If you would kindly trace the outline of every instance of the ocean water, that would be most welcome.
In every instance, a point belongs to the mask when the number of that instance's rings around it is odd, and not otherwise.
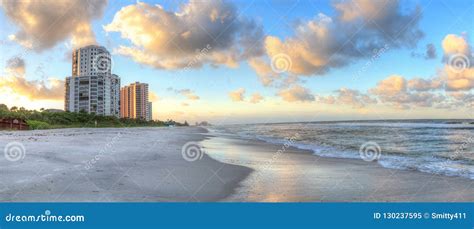
[[[459,176],[474,179],[474,120],[392,120],[388,121],[348,121],[260,124],[213,126],[210,130],[223,134],[237,135],[242,138],[262,140],[274,144],[286,144],[299,148],[313,151],[315,155],[327,157],[350,158],[376,162],[385,167],[399,169],[413,170],[450,176]]]

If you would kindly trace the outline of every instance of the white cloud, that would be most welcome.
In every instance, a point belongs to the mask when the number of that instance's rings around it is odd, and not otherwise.
[[[228,94],[231,100],[236,102],[240,102],[244,101],[245,97],[245,92],[247,91],[243,88],[240,88],[234,91],[229,92],[229,94]]]
[[[340,105],[338,104],[347,105],[357,109],[366,107],[368,105],[377,103],[376,99],[372,98],[368,95],[360,92],[359,91],[346,88],[342,88],[340,89],[335,91],[336,95],[323,96],[319,96],[317,97],[317,101],[328,104],[333,104]]]
[[[249,64],[256,72],[261,82],[264,86],[268,86],[271,85],[274,81],[280,79],[280,75],[273,71],[271,67],[263,60],[259,58],[253,58],[249,60]]]
[[[427,91],[440,89],[444,87],[444,82],[440,78],[430,79],[415,78],[408,80],[407,85],[407,86],[410,90],[421,91]]]
[[[107,4],[107,0],[96,0],[92,1],[74,0],[69,1],[59,0],[40,0],[38,1],[3,1],[1,5],[7,17],[19,27],[19,31],[15,34],[10,35],[9,38],[28,48],[38,51],[53,47],[58,43],[72,37],[74,46],[80,46],[95,43],[95,39],[94,34],[91,28],[91,22],[95,19],[100,19]]]
[[[406,13],[402,13],[402,8],[399,1],[391,0],[372,1],[364,0],[349,0],[335,3],[336,16],[332,17],[319,13],[314,19],[299,23],[294,29],[294,36],[283,39],[273,36],[266,36],[265,41],[265,50],[267,58],[262,58],[258,61],[253,60],[250,64],[260,76],[264,85],[269,85],[279,78],[269,70],[271,65],[270,61],[274,56],[283,54],[288,56],[292,66],[281,75],[311,76],[324,74],[331,69],[345,66],[359,59],[368,58],[373,55],[374,50],[386,48],[414,47],[423,35],[418,27],[421,11],[417,8]]]
[[[187,99],[192,100],[198,100],[201,98],[195,94],[192,90],[188,89],[183,89],[178,91],[181,95],[185,96]]]
[[[12,59],[7,60],[6,67],[6,73],[10,75],[17,76],[24,76],[25,74],[25,62],[22,58],[16,57],[10,58]]]
[[[293,85],[289,88],[283,89],[278,92],[278,94],[284,101],[291,102],[305,102],[314,101],[315,99],[314,95],[311,92],[308,88],[303,87],[299,85]]]
[[[25,77],[25,64],[23,59],[19,58],[12,58],[7,61],[6,75],[0,77],[0,89],[6,91],[13,91],[13,93],[26,97],[32,100],[60,100],[64,99],[64,81],[59,79],[51,78],[44,80],[27,80]]]
[[[201,98],[197,95],[196,95],[194,91],[190,89],[175,89],[171,87],[166,89],[169,91],[171,91],[177,94],[181,95],[185,97],[189,100],[198,100]]]
[[[408,109],[414,107],[431,107],[436,104],[443,102],[446,97],[438,93],[434,93],[428,92],[422,90],[421,91],[412,90],[408,85],[407,81],[404,77],[397,75],[392,75],[385,79],[380,81],[377,86],[369,90],[370,93],[377,96],[379,100],[383,103],[391,105],[397,108]]]
[[[453,34],[449,34],[443,39],[442,44],[444,55],[444,60],[446,64],[444,68],[443,76],[446,80],[446,86],[447,90],[452,91],[466,91],[470,90],[474,88],[474,55],[470,46],[465,36],[458,36]]]
[[[444,37],[444,38],[442,42],[442,46],[444,54],[446,56],[454,54],[459,54],[470,55],[470,47],[465,37],[456,35],[454,34],[449,34]]]
[[[226,65],[232,67],[237,67],[239,61],[261,54],[262,51],[258,44],[262,42],[263,32],[262,28],[253,21],[240,17],[236,7],[228,1],[207,1],[191,0],[188,4],[183,4],[178,12],[167,11],[161,5],[152,5],[140,2],[124,7],[116,13],[112,22],[103,28],[108,32],[119,32],[122,37],[131,41],[132,46],[121,46],[115,51],[122,55],[130,57],[139,63],[149,65],[156,68],[165,69],[197,68],[207,63],[213,65]]]
[[[252,95],[249,102],[252,103],[256,104],[257,103],[258,103],[264,99],[264,97],[259,94],[261,93],[256,93],[252,94]]]

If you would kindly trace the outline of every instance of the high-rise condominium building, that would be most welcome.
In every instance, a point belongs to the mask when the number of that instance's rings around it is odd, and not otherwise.
[[[150,120],[152,119],[151,112],[151,102],[148,101],[148,84],[136,82],[121,88],[120,97],[121,105],[120,109],[121,113],[121,117],[126,118],[130,118]]]
[[[95,113],[99,115],[114,116],[120,117],[120,77],[111,73],[112,62],[110,53],[102,46],[91,45],[74,50],[72,57],[72,76],[65,79],[65,111],[76,112],[84,111],[90,113]]]
[[[148,112],[147,115],[147,120],[151,120],[153,119],[152,114],[153,113],[152,110],[152,102],[148,102],[147,105]]]

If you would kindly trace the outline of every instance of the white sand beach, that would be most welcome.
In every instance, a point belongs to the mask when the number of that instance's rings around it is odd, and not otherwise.
[[[181,152],[182,146],[189,142],[197,142],[204,139],[202,128],[115,128],[93,129],[84,128],[80,129],[66,129],[27,131],[0,132],[0,145],[2,149],[10,142],[20,142],[24,147],[24,158],[17,161],[8,161],[4,156],[0,157],[0,201],[7,202],[52,201],[93,202],[124,201],[145,202],[168,201],[217,201],[231,194],[236,186],[252,171],[248,168],[234,165],[226,165],[205,155],[201,159],[190,162],[183,158]]]
[[[0,131],[0,147],[4,148],[11,143],[20,143],[24,148],[23,157],[16,161],[8,160],[3,154],[0,158],[0,202],[33,202],[38,201],[51,202],[111,202],[211,201],[252,202],[355,201],[388,201],[392,202],[429,201],[449,202],[458,201],[474,201],[474,181],[466,178],[445,176],[419,172],[384,168],[373,162],[366,162],[362,160],[327,158],[315,156],[311,152],[289,147],[281,153],[282,145],[209,134],[205,129],[196,127],[183,128],[114,128],[92,129],[87,128],[28,131]],[[187,160],[182,154],[182,147],[188,142],[197,142],[205,147],[205,154]]]

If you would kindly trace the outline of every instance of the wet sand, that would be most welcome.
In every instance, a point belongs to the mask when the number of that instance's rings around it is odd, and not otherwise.
[[[234,202],[333,202],[360,202],[417,202],[421,201],[446,202],[474,202],[474,180],[458,177],[451,177],[420,172],[383,168],[375,162],[367,162],[362,160],[318,157],[309,152],[292,147],[286,148],[282,145],[275,145],[264,142],[244,140],[229,136],[219,136],[204,140],[203,144],[210,156],[222,162],[249,167],[255,171],[245,180],[235,194],[223,200]]]
[[[411,171],[384,168],[374,162],[351,159],[326,158],[312,155],[310,151],[252,140],[245,140],[229,136],[209,134],[204,128],[189,127],[185,128],[136,128],[72,129],[0,132],[0,146],[3,150],[9,143],[16,142],[24,146],[24,158],[17,161],[9,161],[3,153],[0,158],[0,202],[166,202],[173,201],[278,202],[355,202],[359,201],[402,202],[424,201],[445,202],[474,202],[474,181],[466,178],[454,177]],[[186,159],[182,154],[182,147],[188,142],[195,142],[205,147],[204,154]]]

